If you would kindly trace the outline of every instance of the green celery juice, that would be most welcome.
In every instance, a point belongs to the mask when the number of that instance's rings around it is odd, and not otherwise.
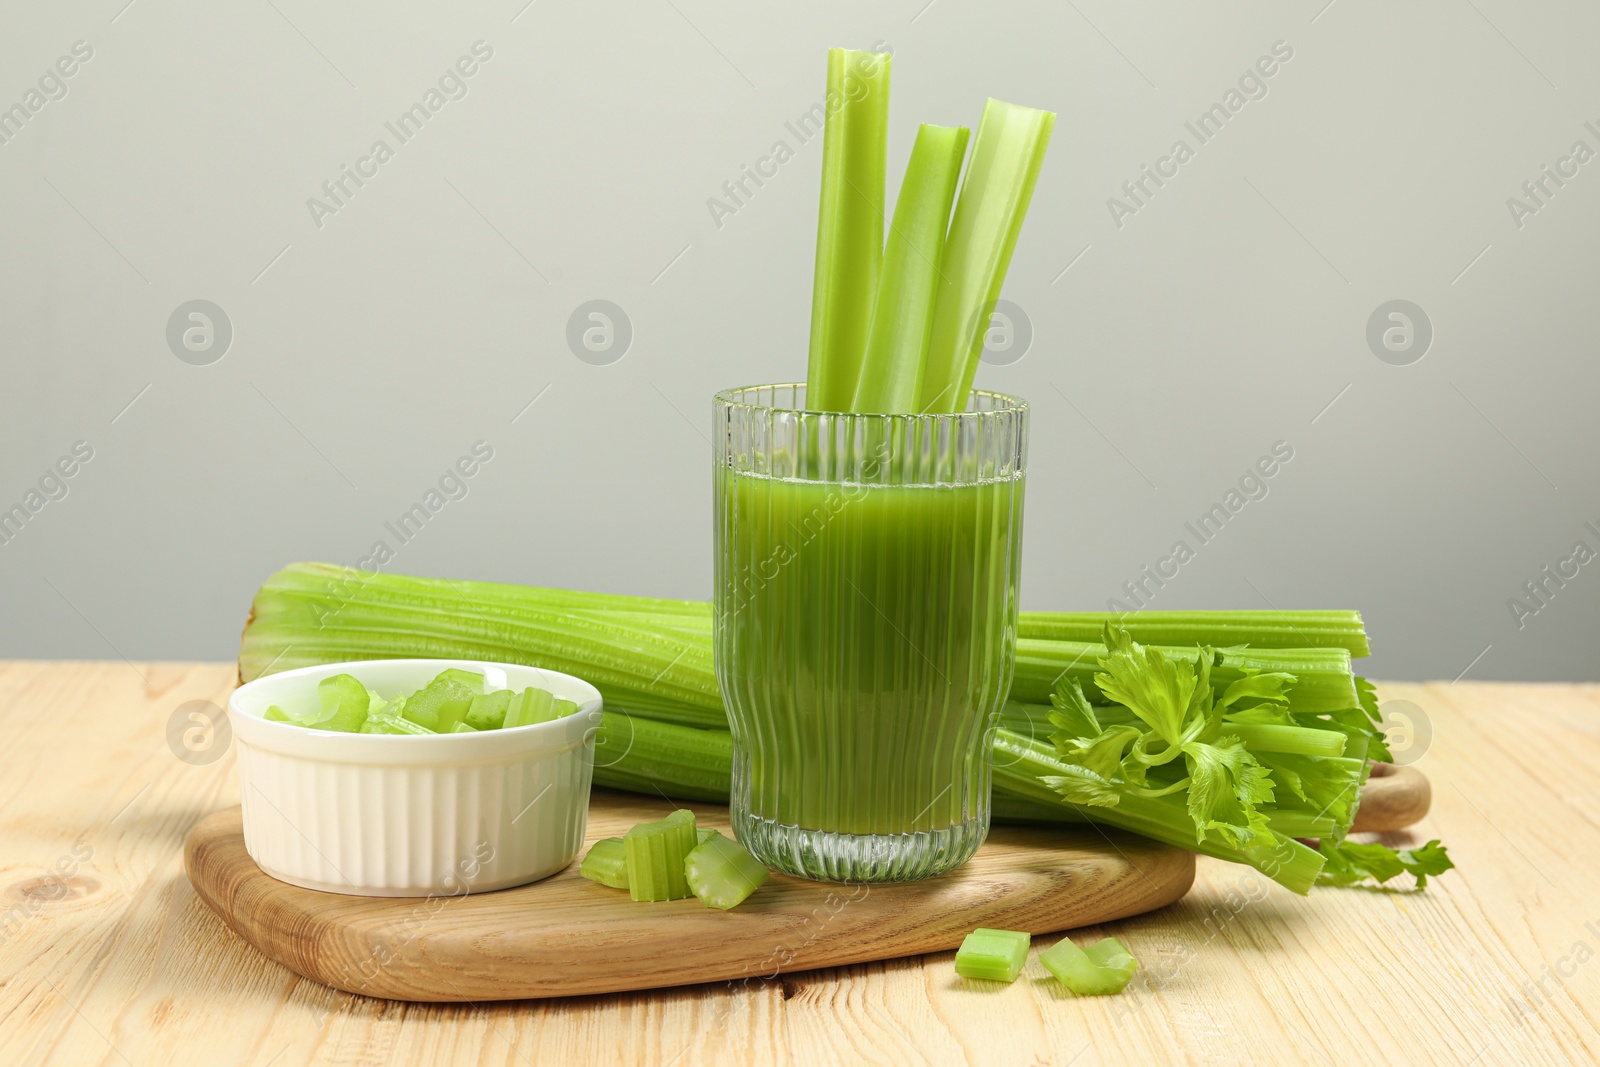
[[[1023,481],[1021,473],[952,485],[851,484],[776,477],[723,467],[718,482],[719,555],[716,605],[718,674],[730,714],[735,745],[734,810],[758,836],[799,830],[849,835],[907,835],[966,827],[980,836],[986,829],[990,779],[985,735],[1009,685],[1015,638]]]

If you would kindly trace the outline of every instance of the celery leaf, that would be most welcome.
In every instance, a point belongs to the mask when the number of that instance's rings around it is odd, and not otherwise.
[[[1426,888],[1428,876],[1437,876],[1454,867],[1445,848],[1437,838],[1416,849],[1395,850],[1379,843],[1362,843],[1346,841],[1338,844],[1324,841],[1319,849],[1325,860],[1325,866],[1318,879],[1319,884],[1341,886],[1351,885],[1369,879],[1382,883],[1403,873],[1413,875],[1416,890]]]

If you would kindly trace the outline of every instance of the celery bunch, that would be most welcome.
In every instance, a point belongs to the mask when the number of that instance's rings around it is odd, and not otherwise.
[[[1356,613],[1146,612],[1126,619],[1100,614],[1022,613],[1021,630],[1085,637],[1091,621],[1110,644],[1036,637],[1023,640],[1011,698],[991,735],[994,815],[999,820],[1103,823],[1225,860],[1248,864],[1299,893],[1322,880],[1338,884],[1410,873],[1421,883],[1450,864],[1437,842],[1406,853],[1345,841],[1369,760],[1386,756],[1371,687],[1352,672],[1351,648],[1366,649],[1366,637]],[[241,679],[311,664],[378,658],[431,657],[513,662],[571,672],[595,683],[606,700],[595,754],[595,783],[646,794],[726,802],[731,787],[732,745],[712,666],[709,604],[380,574],[311,562],[291,565],[268,579],[256,596],[239,652]],[[1301,631],[1319,636],[1320,646],[1294,647]],[[1318,838],[1321,852],[1299,843],[1298,838]]]

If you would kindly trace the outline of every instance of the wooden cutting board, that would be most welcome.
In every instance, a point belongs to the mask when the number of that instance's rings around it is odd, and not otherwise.
[[[1192,854],[1130,835],[1092,829],[996,827],[975,857],[955,873],[924,881],[867,887],[808,882],[776,874],[740,907],[723,913],[691,899],[648,904],[580,878],[576,862],[555,876],[523,887],[469,896],[425,898],[372,898],[323,893],[282,883],[261,872],[245,851],[240,811],[234,806],[198,823],[186,839],[185,868],[198,894],[232,929],[262,953],[303,977],[352,993],[398,1000],[438,1002],[544,998],[722,981],[741,982],[791,972],[955,949],[970,930],[982,926],[1048,933],[1138,914],[1175,902],[1195,878]],[[591,798],[586,845],[672,810],[666,801],[596,789]],[[731,834],[726,807],[691,803],[700,823]]]

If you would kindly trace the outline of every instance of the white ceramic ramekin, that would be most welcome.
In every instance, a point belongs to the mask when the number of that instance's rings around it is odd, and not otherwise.
[[[420,896],[488,891],[527,883],[560,871],[576,856],[584,837],[601,698],[595,687],[570,675],[525,666],[460,660],[407,659],[363,661],[301,668],[263,677],[237,688],[228,701],[229,722],[237,743],[245,844],[252,859],[270,876],[303,887],[337,893],[379,896]],[[412,692],[449,667],[484,672],[488,689],[536,686],[579,704],[579,712],[551,722],[500,730],[432,736],[354,734],[315,730],[261,718],[271,705],[316,706],[319,681],[346,672],[387,698]]]

